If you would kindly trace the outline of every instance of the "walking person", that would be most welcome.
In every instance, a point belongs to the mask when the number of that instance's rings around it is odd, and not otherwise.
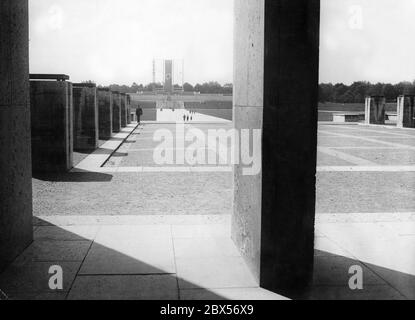
[[[141,107],[140,106],[139,104],[137,108],[136,107],[136,112],[137,122],[140,126],[141,123],[141,117],[143,113],[143,111]]]

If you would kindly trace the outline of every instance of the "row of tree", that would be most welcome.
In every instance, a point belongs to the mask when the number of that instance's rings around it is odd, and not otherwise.
[[[351,103],[363,103],[366,96],[375,95],[382,95],[386,97],[387,101],[395,101],[399,95],[406,94],[415,94],[415,82],[401,82],[397,84],[382,83],[372,84],[368,82],[359,81],[361,82],[355,82],[349,86],[342,83],[337,84],[325,83],[319,85],[319,101],[322,102]]]
[[[203,94],[232,94],[233,90],[232,84],[226,84],[222,86],[220,83],[212,81],[201,84],[197,84],[194,86],[188,82],[184,83],[183,88],[185,92],[199,92]],[[111,90],[118,91],[124,93],[151,92],[156,88],[161,88],[163,87],[161,83],[150,83],[146,85],[134,83],[130,86],[124,85],[113,84],[109,86]],[[173,86],[177,89],[182,88],[176,84]]]

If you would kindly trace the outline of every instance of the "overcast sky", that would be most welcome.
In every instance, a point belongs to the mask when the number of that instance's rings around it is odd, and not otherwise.
[[[404,80],[409,81],[415,80],[415,43],[414,39],[415,27],[415,0],[321,0],[321,39],[320,62],[320,82],[343,82],[348,83],[358,80],[365,80],[373,82],[389,82],[396,83]]]
[[[105,85],[116,83],[122,84],[147,83],[152,80],[152,57],[185,59],[185,81],[193,83],[214,80],[224,83],[232,81],[233,53],[233,0],[30,0],[30,67],[32,73],[68,73],[73,81],[92,80]],[[415,0],[321,0],[321,23],[320,82],[340,82],[349,83],[360,80],[375,82],[415,81],[415,41],[413,37],[415,30]]]
[[[105,85],[116,83],[130,85],[134,82],[147,84],[152,81],[152,63],[153,57],[160,59],[165,58],[183,59],[185,66],[185,81],[192,83],[210,81],[218,81],[223,84],[232,81],[233,67],[233,0],[30,0],[30,68],[32,73],[68,73],[73,81],[92,80]]]

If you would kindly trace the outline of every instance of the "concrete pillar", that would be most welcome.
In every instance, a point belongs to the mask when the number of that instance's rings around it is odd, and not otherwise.
[[[386,113],[385,115],[386,107],[386,100],[384,96],[372,96],[370,97],[366,97],[365,104],[365,124],[369,125],[370,124],[378,124],[380,125],[385,124],[385,119]]]
[[[127,124],[131,124],[132,120],[131,119],[131,96],[129,95],[127,95]]]
[[[121,106],[121,127],[124,128],[127,126],[127,100],[126,102],[127,96],[123,93],[120,94]]]
[[[415,126],[414,116],[415,116],[414,112],[415,96],[411,95],[403,95],[398,97],[397,106],[397,127],[400,128],[414,128]]]
[[[281,293],[292,293],[305,288],[311,279],[313,267],[314,240],[315,191],[317,128],[318,77],[319,65],[319,0],[235,0],[234,49],[234,121],[235,129],[262,129],[262,172],[251,176],[245,169],[249,166],[242,164],[235,166],[234,214],[232,220],[232,237],[261,287]]]
[[[28,29],[28,0],[1,0],[0,5],[0,151],[0,175],[1,179],[0,194],[0,270],[15,259],[31,242],[33,238],[32,217],[32,201],[30,123],[29,86]]]
[[[112,126],[113,106],[113,99],[112,94],[109,88],[98,88],[97,93],[98,106],[99,116],[98,115],[99,121],[99,139],[105,140],[109,140],[111,138],[113,130]]]
[[[119,92],[113,91],[112,90],[113,103],[112,128],[113,132],[118,134],[121,130],[121,96]]]
[[[32,137],[32,163],[33,171],[37,173],[62,172],[69,171],[73,166],[73,115],[72,84],[68,80],[68,76],[61,77],[61,75],[45,75],[40,78],[51,79],[47,81],[41,80],[34,80],[41,77],[35,75],[31,75],[30,88],[31,119]]]
[[[85,83],[87,84],[73,84],[73,97],[74,119],[74,149],[79,151],[86,150],[95,150],[98,146],[99,135],[98,124],[98,114],[97,93],[96,84]]]

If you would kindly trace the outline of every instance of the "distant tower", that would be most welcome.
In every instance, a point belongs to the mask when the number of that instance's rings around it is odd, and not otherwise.
[[[182,91],[184,91],[184,58],[182,61]]]
[[[164,75],[165,79],[164,84],[164,88],[165,92],[169,94],[173,93],[173,60],[165,60],[164,65]]]
[[[153,79],[152,84],[154,93],[156,90],[156,62],[154,58],[153,60]]]

